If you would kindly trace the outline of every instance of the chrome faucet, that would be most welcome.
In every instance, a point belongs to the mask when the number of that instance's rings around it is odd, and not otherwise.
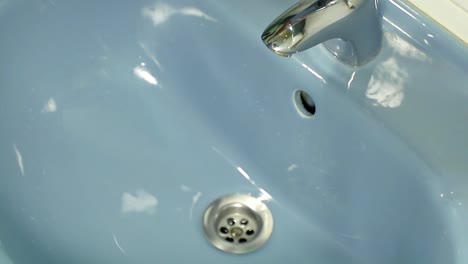
[[[339,59],[351,65],[356,66],[364,64],[377,55],[381,48],[382,30],[376,0],[301,0],[283,13],[268,26],[262,35],[262,39],[266,46],[277,54],[282,56],[289,57],[295,53],[303,51],[322,43],[333,54]]]

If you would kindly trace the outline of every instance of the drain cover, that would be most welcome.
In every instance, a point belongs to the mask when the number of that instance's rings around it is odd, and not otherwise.
[[[271,212],[263,202],[252,196],[243,194],[234,194],[219,198],[212,203],[205,211],[203,220],[205,233],[207,238],[215,247],[226,252],[237,254],[242,254],[251,252],[262,246],[269,238],[273,230],[273,218]]]

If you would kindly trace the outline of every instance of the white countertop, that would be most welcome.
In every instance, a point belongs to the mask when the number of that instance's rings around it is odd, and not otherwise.
[[[468,0],[406,0],[412,4],[459,38],[468,46]]]

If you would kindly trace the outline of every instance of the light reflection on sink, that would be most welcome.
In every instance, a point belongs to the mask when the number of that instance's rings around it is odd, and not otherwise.
[[[3,126],[0,148],[0,262],[11,263],[198,263],[215,261],[225,263],[278,263],[298,259],[321,263],[467,263],[466,193],[467,124],[466,50],[442,31],[399,1],[381,1],[385,30],[383,50],[375,60],[361,68],[353,68],[339,63],[320,46],[288,59],[276,57],[264,47],[259,37],[265,26],[290,3],[218,1],[214,3],[196,3],[192,1],[107,3],[61,2],[55,1],[5,1],[0,7],[1,31],[5,37],[0,47],[0,116]],[[204,208],[220,196],[235,192],[252,194],[267,202],[275,218],[275,229],[269,242],[260,250],[246,256],[233,256],[214,249],[203,237],[201,219]],[[317,112],[312,119],[301,119],[292,103],[292,94],[299,89],[307,91],[316,102]]]

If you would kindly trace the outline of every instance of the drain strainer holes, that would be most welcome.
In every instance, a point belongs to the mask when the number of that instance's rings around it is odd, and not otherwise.
[[[314,101],[310,95],[306,92],[302,90],[298,90],[294,92],[293,97],[293,101],[296,108],[302,117],[310,118],[314,116],[316,112],[316,106]]]
[[[228,234],[229,232],[228,228],[224,227],[221,227],[220,229],[220,233],[223,234]]]
[[[233,218],[229,218],[227,221],[227,224],[230,226],[232,226],[236,223],[234,219]]]
[[[224,238],[227,242],[234,243],[237,241],[239,243],[244,243],[248,241],[246,237],[254,238],[255,230],[261,227],[261,223],[257,218],[252,212],[241,207],[237,207],[237,210],[228,210],[232,214],[227,215],[225,221],[221,220],[219,224],[219,236]]]
[[[273,219],[271,213],[265,204],[261,201],[249,195],[236,194],[223,197],[215,201],[206,209],[203,220],[204,224],[204,230],[207,238],[217,248],[230,253],[241,254],[251,252],[262,246],[269,238],[273,229]]]

